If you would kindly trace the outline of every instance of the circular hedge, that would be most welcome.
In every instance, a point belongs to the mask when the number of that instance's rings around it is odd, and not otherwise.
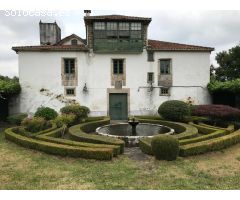
[[[160,115],[165,119],[175,121],[183,121],[185,118],[186,117],[190,115],[190,109],[188,104],[182,101],[176,100],[171,100],[163,103],[159,106],[158,111],[159,115]]]
[[[166,160],[170,161],[172,160],[176,160],[177,157],[179,153],[179,141],[175,138],[169,135],[160,135],[153,137],[153,138],[151,142],[152,150],[152,151],[156,159],[161,160]]]

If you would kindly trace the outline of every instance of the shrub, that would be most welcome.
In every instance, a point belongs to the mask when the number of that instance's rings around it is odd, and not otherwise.
[[[68,114],[62,114],[64,115],[60,115],[54,120],[54,124],[55,123],[57,127],[63,127],[61,126],[66,125],[68,127],[74,124],[75,120],[76,120],[76,116],[74,114],[70,114],[66,115]]]
[[[41,131],[49,127],[51,125],[44,119],[39,117],[36,117],[32,118],[26,118],[22,121],[21,125],[24,126],[27,131],[34,133]]]
[[[159,135],[154,137],[153,138],[151,142],[152,150],[152,151],[156,159],[161,160],[167,160],[169,161],[174,160],[177,158],[179,151],[179,143],[177,139],[169,135]]]
[[[180,156],[188,156],[200,154],[212,151],[220,150],[230,146],[234,144],[236,144],[240,142],[240,130],[238,130],[234,132],[224,136],[208,140],[190,144],[184,145],[180,147]]]
[[[150,138],[140,138],[139,141],[139,147],[143,153],[150,155],[153,155],[151,144],[152,139]]]
[[[223,105],[198,105],[193,109],[192,114],[198,116],[204,116],[208,117],[212,120],[214,121],[221,120],[236,120],[240,118],[240,110],[229,106]]]
[[[35,115],[35,117],[41,117],[45,119],[46,120],[50,120],[55,119],[58,115],[58,114],[54,109],[47,107],[39,107],[36,112]]]
[[[191,125],[183,123],[178,122],[174,122],[161,120],[155,120],[147,119],[137,118],[141,123],[145,123],[158,124],[170,127],[170,128],[174,129],[174,133],[176,133],[172,136],[180,140],[194,137],[198,134],[198,129]]]
[[[76,121],[79,122],[86,118],[87,118],[87,117],[90,112],[89,108],[84,106],[81,106],[77,104],[73,104],[71,105],[66,106],[62,108],[60,109],[62,110],[60,110],[62,114],[74,114],[76,117]]]
[[[92,134],[88,134],[91,132],[95,132],[96,128],[101,126],[109,124],[110,121],[109,118],[104,118],[104,119],[97,121],[93,121],[80,124],[73,126],[69,128],[69,132],[70,138],[76,141],[93,143],[98,144],[107,144],[120,146],[120,150],[122,154],[123,153],[125,144],[122,140],[115,138],[104,136]]]
[[[84,158],[90,159],[105,160],[111,160],[113,155],[113,150],[109,148],[101,148],[83,147],[73,146],[48,142],[38,140],[31,138],[26,137],[15,133],[15,129],[14,128],[10,128],[5,130],[5,138],[15,143],[28,148],[34,149],[45,152],[46,153],[63,156],[79,157]]]
[[[20,125],[23,119],[27,117],[27,114],[25,113],[20,113],[22,114],[17,114],[9,116],[7,119],[7,120],[10,124],[19,125]]]
[[[184,102],[176,100],[169,100],[171,101],[167,101],[161,104],[158,110],[159,115],[161,115],[164,119],[176,121],[184,121],[184,119],[190,115],[190,110],[188,104],[187,104]]]

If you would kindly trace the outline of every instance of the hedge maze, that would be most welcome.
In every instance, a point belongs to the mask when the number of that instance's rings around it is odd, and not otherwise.
[[[71,127],[69,131],[71,138],[78,138],[74,140],[65,139],[61,137],[63,133],[67,131],[66,127],[62,127],[58,128],[54,125],[50,128],[44,131],[32,134],[25,131],[23,127],[19,127],[11,128],[5,130],[5,138],[11,141],[24,147],[41,151],[51,154],[63,156],[77,157],[90,159],[103,160],[111,160],[113,156],[117,156],[123,152],[124,146],[124,142],[118,139],[95,135],[93,134],[89,134],[89,132],[94,132],[96,127],[110,122],[108,118],[97,118],[95,119],[89,119],[90,122],[83,123],[79,125]]]
[[[208,152],[224,149],[225,148],[240,142],[240,130],[235,130],[233,125],[229,125],[225,128],[213,126],[207,124],[201,123],[189,123],[189,124],[174,122],[165,121],[157,119],[158,120],[150,119],[145,119],[139,118],[140,121],[145,122],[152,123],[156,123],[168,126],[175,129],[177,134],[172,136],[178,138],[180,146],[180,150],[179,155],[183,157],[188,156],[202,154]],[[142,151],[143,152],[150,155],[153,155],[151,144],[151,138],[141,138],[140,141],[139,146]]]
[[[63,156],[77,157],[81,158],[101,160],[111,160],[112,158],[124,153],[124,148],[125,144],[122,140],[110,137],[96,135],[94,132],[97,127],[109,124],[110,122],[109,118],[105,117],[90,117],[92,118],[87,118],[85,122],[68,128],[65,126],[58,128],[55,124],[43,131],[35,133],[30,133],[20,126],[6,129],[5,134],[6,139],[27,148],[38,150],[46,153]],[[169,121],[165,121],[159,118],[158,118],[144,116],[136,118],[143,123],[150,123],[164,125],[174,129],[176,134],[172,136],[179,140],[179,156],[185,157],[186,156],[196,155],[223,149],[232,145],[240,142],[240,130],[235,130],[234,125],[229,125],[226,128],[213,126],[198,122],[182,123]],[[142,138],[139,142],[139,146],[143,153],[153,155],[151,143],[153,139],[149,138]],[[68,133],[69,139],[62,137],[63,133]]]

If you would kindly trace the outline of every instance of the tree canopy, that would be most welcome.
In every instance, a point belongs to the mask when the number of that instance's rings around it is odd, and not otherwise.
[[[208,85],[208,89],[210,93],[213,93],[223,91],[227,91],[231,92],[235,94],[240,93],[240,78],[238,79],[237,79],[229,81],[222,82],[222,81],[215,80],[211,80],[211,81]]]
[[[240,77],[240,44],[234,47],[233,47],[227,51],[224,51],[217,53],[216,58],[216,60],[219,65],[219,67],[210,70],[214,70],[215,73],[214,74],[215,79],[221,81],[230,81],[236,79]]]
[[[11,78],[3,76],[0,75],[0,98],[7,98],[13,95],[18,94],[21,90],[21,89],[18,78],[17,77]]]

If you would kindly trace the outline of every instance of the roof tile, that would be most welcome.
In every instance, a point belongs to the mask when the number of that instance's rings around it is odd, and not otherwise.
[[[209,47],[205,47],[201,46],[191,45],[176,43],[162,41],[154,40],[148,40],[148,48],[149,50],[162,51],[214,51],[214,48]]]

